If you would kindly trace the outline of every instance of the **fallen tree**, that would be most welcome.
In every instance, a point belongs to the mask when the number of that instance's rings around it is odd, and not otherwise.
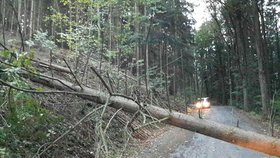
[[[170,112],[170,110],[151,105],[144,105],[145,112],[150,114],[154,117],[160,120],[165,120],[165,124],[166,123],[182,128],[199,133],[215,138],[234,144],[248,148],[265,153],[272,155],[280,156],[280,140],[275,138],[248,131],[214,122],[195,118],[191,116],[173,111]],[[59,90],[64,90],[59,92],[63,93],[74,94],[82,98],[87,99],[93,101],[97,103],[104,104],[110,96],[110,106],[117,109],[121,109],[128,112],[133,113],[138,112],[144,108],[138,103],[127,97],[120,95],[114,95],[95,90],[87,87],[75,86],[75,84],[68,81],[59,79],[44,75],[35,75],[27,71],[23,71],[21,74],[23,77],[28,78],[32,81]],[[56,67],[58,71],[63,67]],[[32,91],[26,91],[29,92],[34,92]]]
[[[146,105],[144,110],[154,117],[161,120],[165,120],[164,122],[172,125],[205,135],[225,141],[234,144],[272,155],[276,156],[280,156],[280,140],[275,138],[248,131],[243,130],[239,128],[229,126],[206,120],[194,118],[194,117],[184,114],[178,112],[172,111],[155,106],[151,105]],[[34,77],[30,78],[33,82],[36,82],[49,87],[61,90],[73,92],[74,89],[75,93],[79,97],[93,101],[97,103],[104,104],[109,96],[110,98],[110,106],[117,109],[123,109],[123,110],[131,113],[135,113],[142,109],[139,103],[137,103],[130,99],[123,96],[114,95],[110,96],[109,94],[102,92],[86,87],[73,86],[74,84],[70,82],[64,80],[47,78],[43,77]],[[72,91],[68,90],[70,86]],[[23,76],[27,77],[26,74]]]

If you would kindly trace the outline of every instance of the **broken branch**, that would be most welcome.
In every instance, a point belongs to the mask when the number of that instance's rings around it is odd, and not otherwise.
[[[79,86],[81,89],[82,91],[83,89],[83,88],[79,81],[78,80],[76,76],[67,62],[63,57],[63,60],[67,66],[70,71],[70,72],[74,78],[76,82]]]
[[[92,67],[90,67],[92,71],[96,74],[101,81],[102,83],[105,87],[110,95],[112,95],[112,91],[111,90],[100,74]]]

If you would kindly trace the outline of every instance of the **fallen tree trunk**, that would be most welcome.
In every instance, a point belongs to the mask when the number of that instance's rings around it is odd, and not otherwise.
[[[55,64],[51,64],[47,62],[43,61],[36,60],[32,60],[32,63],[33,61],[35,65],[38,66],[45,68],[52,69],[60,72],[69,73],[71,72],[69,69],[62,66],[57,65]]]
[[[151,105],[147,105],[146,108],[153,117],[160,119],[169,118],[165,122],[172,125],[192,131],[215,138],[234,144],[248,148],[265,153],[276,156],[280,156],[280,140],[275,138],[248,131],[214,122],[201,119],[198,119],[188,115],[173,111],[170,114],[169,110],[158,107]],[[45,78],[31,78],[32,81],[43,84],[43,85],[61,90],[68,90],[67,86],[69,86],[76,91],[79,92],[78,96],[82,98],[87,99],[93,101],[97,103],[104,104],[109,96],[108,94],[92,89],[85,87],[84,86],[82,90],[79,86],[72,87],[73,83],[63,80],[59,81]],[[110,99],[111,103],[110,106],[117,109],[121,108],[125,111],[133,113],[137,112],[139,109],[139,105],[133,101],[120,96],[111,96]],[[60,83],[63,82],[64,84]]]

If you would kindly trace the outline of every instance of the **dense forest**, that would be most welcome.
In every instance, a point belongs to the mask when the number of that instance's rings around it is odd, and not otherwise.
[[[58,155],[88,157],[124,156],[131,140],[136,138],[145,139],[152,129],[159,126],[161,121],[140,110],[133,114],[121,112],[122,108],[114,109],[106,106],[109,100],[103,105],[81,98],[81,93],[74,93],[74,86],[79,87],[82,91],[91,88],[133,100],[142,107],[146,104],[158,105],[167,109],[180,110],[184,109],[200,97],[209,97],[212,104],[235,106],[246,111],[252,111],[270,121],[273,128],[274,122],[279,122],[280,106],[280,47],[279,34],[280,2],[276,0],[207,0],[207,5],[211,19],[203,23],[199,29],[193,28],[196,21],[193,16],[194,5],[186,0],[0,0],[1,5],[0,14],[1,30],[0,47],[0,117],[0,155],[20,157],[57,157]],[[50,82],[63,82],[59,79],[67,80],[75,84],[67,86],[68,91],[53,91],[51,89],[66,90]]]

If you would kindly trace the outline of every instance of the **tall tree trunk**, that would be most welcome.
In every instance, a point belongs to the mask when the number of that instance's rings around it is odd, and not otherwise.
[[[268,86],[268,82],[266,77],[266,73],[267,71],[265,68],[265,64],[264,55],[265,57],[263,45],[264,44],[261,33],[260,26],[258,10],[258,5],[257,0],[254,0],[253,3],[253,18],[254,36],[255,44],[257,55],[258,65],[259,81],[261,93],[262,107],[263,115],[264,117],[268,117],[269,115],[269,103]]]
[[[270,71],[269,66],[269,54],[267,38],[266,33],[266,29],[264,15],[264,0],[261,0],[261,3],[259,9],[258,9],[260,17],[261,23],[261,32],[262,36],[263,50],[264,54],[263,58],[264,62],[264,68],[268,71],[265,71],[265,77],[267,78],[268,90],[268,96],[270,100],[272,94],[271,89],[272,91],[271,76],[272,71]]]
[[[112,7],[110,4],[109,11],[109,50],[112,51]]]
[[[163,69],[163,45],[164,47],[163,41],[161,41],[160,46],[160,50],[159,51],[160,55],[159,59],[160,57],[159,61],[160,69],[160,77],[161,85],[159,86],[163,87],[163,85],[164,85],[162,81],[164,81],[163,72],[164,72]]]
[[[138,41],[136,45],[136,71],[137,81],[137,85],[141,86],[140,85],[140,81],[141,83],[140,76],[140,67],[139,63],[140,57],[140,39],[138,39]],[[135,22],[135,29],[136,27],[135,33],[138,34],[140,33],[140,31],[138,19],[136,19]],[[138,4],[139,3],[135,2],[135,16],[140,16],[138,15],[139,13],[139,9]]]
[[[247,32],[247,25],[245,21],[243,21],[243,26],[241,32],[241,39],[242,43],[241,43],[243,48],[242,57],[242,67],[243,71],[242,79],[243,97],[244,110],[249,111],[250,106],[249,108],[248,90],[248,69],[247,56],[249,49],[248,39]]]
[[[276,87],[280,88],[280,68],[279,70],[280,64],[280,45],[279,41],[280,43],[279,36],[279,31],[277,27],[278,26],[277,23],[278,25],[278,20],[276,20],[276,48],[277,52],[278,66],[278,79],[277,77],[278,81],[278,86]]]
[[[41,0],[38,0],[37,13],[36,27],[36,30],[40,30],[40,26],[41,27],[40,25],[41,13],[41,7],[42,3]]]
[[[97,22],[98,30],[98,38],[97,36],[98,40],[98,43],[100,43],[99,48],[98,46],[100,59],[99,67],[99,71],[101,72],[102,64],[103,56],[102,58],[103,53],[102,55],[103,39],[102,41],[103,37],[100,36],[102,36],[101,23],[101,14],[100,7],[97,7],[97,14],[98,18]]]
[[[229,76],[228,75],[229,81],[229,105],[232,106],[233,106],[233,84],[232,81],[233,83],[232,78],[231,75],[232,77],[231,72],[231,71],[230,69],[228,74]]]
[[[23,0],[24,2],[24,19],[23,30],[23,34],[25,38],[27,34],[27,0]]]
[[[176,94],[177,96],[176,91],[177,93],[176,84],[176,66],[174,62],[173,69],[173,91],[174,103],[176,100]]]
[[[3,7],[2,14],[2,32],[3,30],[2,34],[3,40],[3,44],[6,45],[5,33],[5,29],[6,17],[5,18],[6,12],[5,14],[6,10],[6,1],[4,0],[2,0],[2,9]]]
[[[181,60],[180,59],[181,63],[181,76],[183,76],[182,84],[181,88],[182,92],[181,93],[183,94],[180,94],[184,96],[185,106],[187,105],[187,101],[186,90],[186,86],[187,88],[186,84],[187,80],[186,82],[186,77],[184,69],[183,58],[183,54],[182,50],[180,50]]]
[[[11,16],[10,29],[11,36],[13,33],[13,28],[14,20],[15,14],[14,16],[15,12],[12,11],[12,16],[11,14],[12,18]],[[13,5],[16,6],[16,1],[14,1]]]
[[[21,10],[22,0],[18,0],[18,16],[17,14],[18,21],[21,21]],[[17,24],[17,31],[18,32],[22,30],[19,30],[20,28]],[[17,38],[19,34],[17,33]]]
[[[29,33],[29,39],[33,38],[32,37],[33,31],[33,16],[34,12],[33,14],[34,10],[34,0],[31,0],[31,3],[30,8],[31,6],[30,13],[30,19],[29,30],[30,28]]]
[[[237,39],[237,47],[238,61],[239,71],[241,75],[242,85],[243,102],[243,106],[244,110],[248,111],[249,110],[248,97],[248,87],[247,80],[248,74],[247,76],[248,71],[247,60],[248,46],[247,42],[248,40],[246,35],[245,35],[247,30],[246,30],[247,28],[245,24],[246,23],[242,17],[235,17],[235,21],[237,21],[237,23],[235,29],[236,34],[235,35]]]
[[[145,47],[145,73],[146,71],[145,75],[146,81],[145,79],[146,85],[146,92],[148,96],[149,94],[149,47],[148,43],[150,28],[152,26],[149,26],[149,29],[146,23],[145,28],[145,33],[146,37],[145,42],[146,42]],[[145,5],[144,10],[144,15],[147,16],[147,9]]]
[[[170,106],[170,96],[169,95],[170,93],[168,81],[169,75],[169,68],[168,64],[169,60],[168,57],[169,59],[168,55],[168,51],[166,50],[165,53],[166,57],[165,55],[166,59],[165,58],[166,62],[165,64],[166,66],[165,81],[165,83],[166,95],[168,103],[169,108]],[[169,44],[166,44],[165,47],[166,48],[166,46]]]

